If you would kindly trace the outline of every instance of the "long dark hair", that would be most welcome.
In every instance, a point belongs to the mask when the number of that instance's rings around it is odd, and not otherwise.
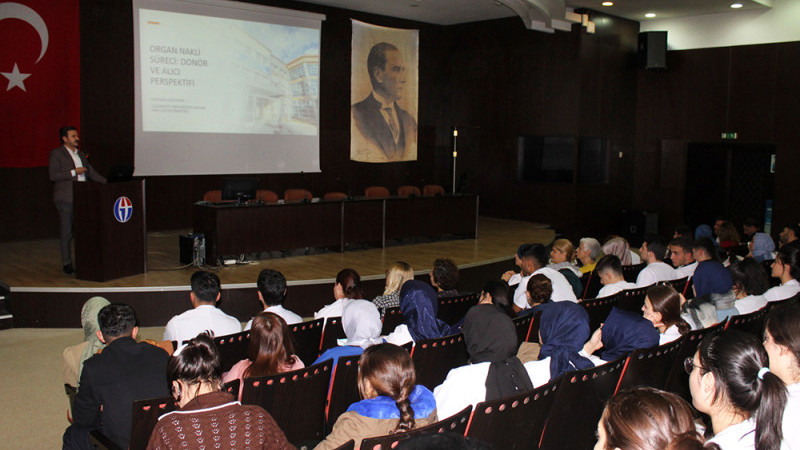
[[[774,308],[769,311],[766,322],[766,328],[776,344],[785,347],[794,354],[796,363],[800,364],[800,303],[796,302]]]
[[[190,384],[209,383],[218,389],[221,385],[221,369],[219,352],[212,338],[205,334],[201,334],[188,341],[187,345],[178,354],[171,357],[167,366],[167,379],[170,384],[175,381],[182,380]]]
[[[362,299],[363,297],[359,274],[353,269],[347,268],[340,271],[337,275],[335,283],[341,285],[345,297],[351,299]]]
[[[714,401],[725,399],[736,409],[745,415],[753,418],[756,424],[755,450],[764,450],[779,449],[782,439],[782,424],[783,414],[787,400],[787,392],[784,384],[778,376],[770,372],[761,373],[762,368],[768,367],[768,354],[758,339],[753,335],[736,330],[728,330],[712,334],[703,339],[698,350],[700,364],[705,370],[714,374],[715,384]]]
[[[404,349],[392,344],[385,343],[372,346],[364,350],[359,362],[358,382],[361,395],[365,398],[368,390],[367,382],[378,395],[389,397],[394,400],[401,415],[394,432],[403,432],[415,428],[415,421],[414,412],[411,406],[410,396],[416,384],[416,375],[413,363],[408,352]]]
[[[656,285],[650,287],[647,291],[647,298],[649,298],[654,312],[660,313],[662,317],[662,323],[668,328],[675,324],[682,336],[690,331],[691,327],[680,315],[681,311],[680,295],[673,287],[666,285]]]
[[[735,262],[728,267],[732,278],[733,286],[740,290],[742,290],[748,295],[761,295],[770,288],[769,280],[766,272],[762,266],[752,258],[746,258],[742,260]]]
[[[296,361],[293,345],[291,331],[284,319],[274,313],[262,312],[253,319],[250,341],[248,349],[248,358],[253,362],[244,372],[243,378],[277,374],[281,372],[281,367],[285,365],[292,366]]]
[[[500,308],[500,309],[511,317],[515,317],[509,297],[509,289],[507,284],[499,280],[489,280],[484,286],[482,292],[489,294],[492,300],[492,304]]]

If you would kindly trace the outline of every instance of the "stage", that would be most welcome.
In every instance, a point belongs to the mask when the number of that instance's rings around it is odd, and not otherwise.
[[[248,320],[261,309],[255,293],[255,283],[258,273],[265,267],[281,271],[289,282],[286,306],[304,316],[310,316],[323,305],[332,302],[332,284],[337,272],[347,266],[361,273],[366,298],[382,293],[386,268],[394,261],[405,261],[412,265],[418,278],[425,279],[434,259],[445,256],[453,259],[461,270],[460,291],[478,291],[485,281],[514,266],[513,256],[519,244],[527,242],[550,243],[555,233],[545,225],[480,216],[477,239],[392,242],[385,248],[367,248],[343,252],[321,251],[306,255],[300,250],[284,256],[277,252],[271,252],[266,259],[260,259],[247,264],[224,267],[208,266],[203,269],[218,273],[223,286],[220,308],[244,321]],[[136,309],[142,326],[162,326],[173,315],[189,308],[189,279],[196,267],[180,267],[178,235],[188,234],[191,230],[177,230],[170,232],[154,232],[147,235],[147,273],[122,278],[102,283],[78,280],[61,272],[57,239],[0,243],[0,281],[11,287],[10,309],[15,327],[79,327],[80,306],[89,297],[97,295],[116,301],[129,303]]]

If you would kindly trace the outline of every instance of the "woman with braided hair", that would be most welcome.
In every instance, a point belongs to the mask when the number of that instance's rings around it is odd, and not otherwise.
[[[436,403],[433,394],[422,385],[417,385],[414,365],[406,349],[390,344],[378,344],[365,349],[359,362],[358,386],[363,400],[353,404],[337,420],[330,434],[315,449],[323,450],[335,449],[353,438],[357,449],[364,438],[387,435],[391,433],[403,432],[433,423],[437,421]]]

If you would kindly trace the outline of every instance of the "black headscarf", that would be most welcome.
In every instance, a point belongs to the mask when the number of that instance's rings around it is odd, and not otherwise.
[[[498,307],[491,304],[480,304],[471,308],[467,313],[462,330],[469,355],[472,363],[491,362],[485,384],[486,388],[486,401],[506,397],[521,392],[534,389],[529,376],[520,360],[516,357],[517,347],[517,334],[511,318]]]

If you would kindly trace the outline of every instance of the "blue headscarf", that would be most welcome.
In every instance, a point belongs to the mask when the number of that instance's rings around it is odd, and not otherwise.
[[[753,243],[752,254],[755,261],[760,262],[767,260],[773,259],[772,253],[775,248],[774,242],[770,236],[764,233],[758,232],[753,237]]]
[[[711,227],[706,224],[700,224],[695,230],[694,236],[695,240],[699,240],[703,238],[708,238],[715,242],[716,242],[713,237],[713,233]]]
[[[404,321],[414,341],[441,337],[460,332],[458,327],[449,325],[436,317],[438,309],[438,298],[436,292],[429,284],[415,280],[409,280],[402,285],[400,292],[400,310]]]
[[[539,355],[540,360],[550,357],[550,378],[554,379],[562,374],[573,370],[584,369],[593,367],[592,361],[578,354],[590,336],[589,317],[584,307],[569,301],[551,303],[542,313],[539,330],[541,336],[542,344]]]
[[[731,275],[728,269],[723,266],[723,264],[717,261],[710,260],[700,262],[695,270],[692,278],[695,292],[695,297],[700,298],[710,294],[725,294],[731,291],[733,283]]]
[[[612,361],[633,350],[652,347],[659,344],[659,333],[650,321],[644,318],[639,314],[614,307],[602,327],[602,337],[603,349],[601,353],[601,358],[606,361]]]

